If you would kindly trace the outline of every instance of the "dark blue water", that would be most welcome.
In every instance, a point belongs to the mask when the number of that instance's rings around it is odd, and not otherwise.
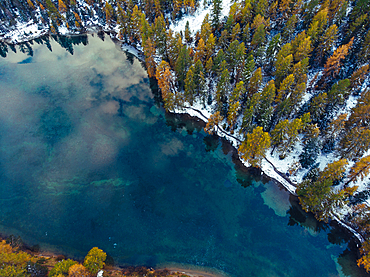
[[[336,229],[316,222],[312,216],[301,211],[295,200],[284,190],[271,182],[264,181],[234,164],[229,149],[216,138],[208,136],[200,128],[169,115],[156,105],[145,71],[136,59],[128,58],[111,40],[88,36],[88,45],[75,45],[67,51],[51,39],[49,48],[44,44],[32,44],[33,56],[9,52],[7,57],[0,61],[0,232],[7,234],[19,234],[26,242],[76,258],[82,258],[94,245],[104,250],[119,264],[158,266],[177,263],[213,268],[234,276],[361,276],[361,271],[356,268],[354,254],[348,250],[344,235]]]

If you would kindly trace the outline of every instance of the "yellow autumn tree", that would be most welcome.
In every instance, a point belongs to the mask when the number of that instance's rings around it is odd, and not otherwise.
[[[218,130],[218,126],[223,119],[223,118],[218,110],[217,112],[216,112],[210,116],[208,120],[205,129],[204,127],[204,131],[210,134],[213,134],[213,132]]]
[[[362,256],[358,261],[357,259],[357,264],[359,267],[363,266],[368,273],[370,270],[370,241],[368,238],[362,245],[361,249],[360,247],[360,252]]]
[[[80,264],[76,264],[72,266],[71,266],[68,271],[68,277],[88,277],[90,276],[90,272],[84,266]]]
[[[350,42],[337,48],[331,57],[329,57],[324,67],[324,74],[325,78],[330,76],[334,78],[335,77],[339,74],[341,67],[341,62],[347,55],[353,43],[354,39],[353,37]]]
[[[158,85],[161,91],[162,96],[164,103],[164,107],[168,112],[168,110],[172,110],[175,108],[175,104],[174,81],[173,76],[170,70],[170,66],[169,65],[166,61],[162,61],[159,66],[158,66],[156,71],[156,75],[155,75],[158,82]]]
[[[263,131],[263,128],[258,126],[254,129],[252,133],[247,134],[246,138],[239,147],[238,152],[242,159],[248,162],[251,166],[256,167],[260,167],[262,159],[265,157],[266,150],[271,146],[270,136],[268,133]]]

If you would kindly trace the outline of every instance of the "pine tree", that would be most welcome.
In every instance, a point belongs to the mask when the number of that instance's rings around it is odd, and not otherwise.
[[[239,61],[237,59],[237,54],[239,46],[239,41],[236,40],[231,42],[226,52],[226,59],[228,66],[228,68],[234,78],[235,75],[235,72],[236,66]]]
[[[209,22],[209,16],[207,13],[205,17],[203,20],[201,27],[201,31],[200,35],[202,39],[203,39],[206,44],[209,37],[212,32],[212,30],[211,26]]]
[[[189,21],[187,21],[185,27],[185,38],[186,42],[190,44],[192,41],[191,33],[190,28]]]
[[[299,160],[303,168],[308,168],[314,164],[320,152],[320,144],[319,137],[320,131],[316,124],[309,124],[305,129],[304,133],[303,144],[303,151],[299,156]]]
[[[262,127],[256,127],[252,133],[247,134],[246,138],[239,147],[238,151],[241,158],[248,162],[251,166],[258,167],[261,165],[262,158],[264,158],[267,150],[270,146],[271,142],[270,141],[270,137],[268,133],[263,131]]]
[[[194,56],[194,63],[198,61],[199,60],[203,63],[201,64],[205,63],[206,53],[206,48],[204,42],[202,38],[199,39],[198,45],[196,49],[196,52]]]
[[[366,78],[366,76],[369,72],[369,64],[367,64],[362,66],[354,72],[351,76],[350,81],[350,85],[351,89],[356,91],[357,90],[361,87]]]
[[[217,111],[226,112],[223,110],[228,97],[230,85],[229,71],[226,69],[225,68],[221,74],[219,81],[217,85],[216,92]]]
[[[240,108],[241,108],[240,103],[239,101],[237,101],[229,103],[228,111],[228,115],[227,120],[229,125],[230,131],[233,134],[234,131],[233,131]]]
[[[282,80],[291,73],[291,71],[293,63],[293,57],[290,43],[288,43],[284,45],[283,46],[277,55],[275,66],[276,70],[274,76],[275,74],[275,81],[278,86]]]
[[[153,29],[154,35],[154,39],[156,47],[157,50],[159,55],[162,59],[167,58],[166,56],[166,52],[167,36],[165,24],[165,21],[163,15],[160,16],[156,18],[155,17],[154,26],[154,31]]]
[[[206,46],[206,56],[207,60],[213,55],[215,51],[216,39],[213,34],[214,33],[211,33],[208,38],[207,41],[205,48]]]
[[[333,54],[327,61],[325,65],[324,74],[323,72],[324,77],[330,77],[334,78],[339,74],[341,62],[347,55],[353,43],[353,37],[350,42],[347,44],[341,46],[336,49]]]
[[[321,63],[324,58],[329,54],[332,47],[337,39],[338,35],[338,29],[337,25],[333,24],[328,28],[323,36],[319,39],[319,43],[317,48],[316,49],[316,61],[320,63]]]
[[[241,30],[240,25],[241,24],[237,23],[232,30],[231,39],[231,41],[238,40],[240,39]]]
[[[245,105],[245,107],[242,120],[241,132],[244,133],[250,133],[256,127],[255,120],[256,114],[258,110],[260,102],[261,94],[262,93],[255,93],[249,98],[248,99]]]
[[[179,53],[177,60],[176,58],[175,69],[176,75],[177,77],[178,85],[180,89],[180,90],[184,88],[184,81],[186,77],[186,74],[191,62],[189,53],[188,49],[186,45],[184,45],[181,49]]]
[[[221,12],[222,10],[222,0],[212,0],[213,5],[212,8],[212,15],[211,13],[212,21],[212,27],[216,30],[219,28]]]
[[[256,121],[258,125],[259,126],[263,127],[264,131],[268,131],[268,127],[269,127],[273,111],[272,104],[274,100],[275,96],[275,92],[276,90],[274,80],[270,80],[266,85],[263,90],[261,95],[260,102],[257,108],[257,112]]]
[[[365,89],[362,93],[355,107],[353,108],[347,124],[348,128],[359,127],[364,127],[369,128],[370,122],[370,89]]]
[[[262,24],[258,26],[252,38],[251,44],[254,49],[256,49],[263,45],[265,43],[266,39],[266,33],[265,26],[266,25]]]
[[[282,41],[280,33],[279,33],[273,37],[269,43],[266,50],[266,56],[268,60],[269,63],[274,62],[275,62],[275,58],[277,54],[280,49]]]
[[[345,80],[341,80],[333,85],[327,95],[328,97],[328,103],[332,108],[336,108],[337,106],[342,105],[345,103],[345,99],[349,96],[349,91],[350,81],[347,79],[343,79]]]
[[[130,39],[132,42],[139,41],[141,37],[140,31],[141,27],[141,12],[138,7],[139,6],[135,5],[131,16],[131,35]]]
[[[307,76],[309,64],[309,60],[308,57],[293,65],[293,74],[295,81],[297,84],[306,83],[307,81]]]
[[[319,37],[320,36],[321,36],[324,31],[326,26],[328,22],[328,10],[326,9],[321,9],[323,10],[319,10],[317,14],[314,17],[307,32],[307,35],[310,36],[313,42],[316,42]]]
[[[293,37],[296,27],[296,25],[298,21],[298,19],[296,15],[294,15],[289,18],[284,27],[282,34],[282,40],[285,42],[289,42]]]
[[[323,114],[324,114],[326,105],[327,105],[327,93],[321,93],[313,98],[309,106],[309,110],[311,117],[314,122],[318,122]]]
[[[245,64],[243,68],[243,73],[242,71],[243,78],[242,76],[244,84],[248,84],[250,79],[252,75],[255,70],[256,65],[255,64],[254,58],[252,54],[250,54],[244,63]]]
[[[354,127],[346,133],[346,135],[340,140],[338,150],[342,158],[346,158],[352,160],[362,156],[364,152],[370,148],[370,130],[363,127]]]
[[[357,264],[359,267],[363,266],[367,272],[370,272],[370,239],[367,239],[362,245],[361,249],[360,247],[360,252],[362,256],[361,258],[357,260]]]
[[[156,74],[156,78],[158,82],[158,87],[160,88],[162,96],[164,102],[164,106],[167,111],[172,110],[175,108],[176,102],[174,90],[174,82],[172,74],[170,70],[170,67],[168,63],[164,61],[163,60],[157,68]]]
[[[297,62],[301,61],[306,58],[308,58],[312,50],[311,45],[311,39],[310,37],[306,35],[305,31],[304,31],[300,33],[299,33],[293,41],[292,40],[291,47],[294,58],[294,61]]]
[[[214,64],[211,56],[207,61],[206,63],[206,67],[204,68],[206,68],[206,72],[210,75],[212,75]]]
[[[192,107],[196,93],[196,86],[194,80],[194,75],[193,70],[194,70],[193,66],[191,67],[190,67],[186,75],[185,82],[185,99]]]
[[[262,70],[260,66],[252,75],[249,81],[248,86],[248,95],[250,96],[258,92],[262,84]]]
[[[369,30],[366,35],[364,39],[361,44],[361,52],[360,50],[359,56],[362,60],[366,62],[367,61],[370,59],[370,30]]]
[[[219,128],[219,124],[223,121],[223,117],[221,115],[219,111],[217,111],[209,117],[208,121],[205,128],[204,127],[204,131],[212,135],[215,130],[217,134],[217,132]]]
[[[370,157],[369,155],[362,158],[358,161],[355,164],[351,169],[349,174],[348,176],[349,180],[346,183],[347,186],[350,182],[355,182],[359,179],[357,178],[361,178],[361,181],[363,181],[365,177],[369,174],[370,170]]]
[[[271,133],[272,143],[274,146],[274,150],[276,146],[281,158],[285,158],[287,154],[291,151],[293,146],[298,140],[298,132],[302,129],[303,125],[302,121],[299,117],[289,122],[288,120],[283,120],[279,122]]]
[[[332,162],[333,163],[328,163],[324,169],[320,174],[319,177],[319,181],[327,180],[336,181],[342,179],[345,174],[347,164],[348,166],[348,161],[345,159],[340,159],[340,160]]]
[[[156,64],[154,58],[156,53],[154,45],[149,37],[143,44],[143,48],[145,57],[145,65],[146,65],[149,78],[155,77],[156,69]]]
[[[290,96],[294,88],[295,80],[294,81],[294,76],[295,75],[291,74],[288,76],[281,82],[276,99],[276,103],[279,103],[283,101]]]

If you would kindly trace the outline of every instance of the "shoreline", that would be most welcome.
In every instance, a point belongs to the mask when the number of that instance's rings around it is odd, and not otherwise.
[[[140,50],[136,49],[134,46],[125,44],[122,40],[119,39],[117,34],[114,29],[107,29],[102,26],[97,25],[95,26],[88,26],[82,33],[58,34],[56,35],[69,36],[75,36],[100,32],[101,31],[105,33],[114,41],[120,44],[121,51],[128,51],[143,62],[142,54]],[[266,158],[264,159],[271,167],[276,174],[277,175],[271,174],[271,170],[265,170],[261,167],[263,174],[274,180],[277,183],[285,188],[290,193],[295,196],[297,196],[296,191],[295,193],[296,186],[285,174],[277,170],[273,163]],[[193,107],[184,107],[184,110],[175,110],[174,114],[186,114],[192,117],[194,117],[206,123],[209,118],[200,111]],[[234,147],[237,154],[237,141],[242,142],[238,138],[228,133],[219,126],[216,135],[227,140],[228,140],[232,147]],[[337,217],[332,220],[337,221],[339,226],[349,231],[358,242],[363,243],[365,240],[362,235]],[[23,43],[37,38],[46,35],[52,36],[49,30],[43,30],[39,36],[26,37],[21,41],[14,42],[10,43],[3,39],[6,43],[13,44]],[[179,267],[173,267],[173,270],[186,271],[186,269]],[[242,161],[238,155],[238,157],[242,164],[247,168],[249,168],[248,164]],[[212,277],[225,276],[223,275],[201,275],[206,277],[208,276]],[[136,53],[127,49],[127,47],[135,49]],[[193,270],[194,274],[201,271]],[[199,116],[193,114],[195,111]],[[194,111],[192,113],[188,110]]]
[[[276,174],[268,174],[272,171],[267,171],[262,168],[260,168],[263,174],[270,178],[283,187],[290,193],[294,196],[298,197],[295,191],[296,185],[283,173],[277,170],[273,163],[264,156],[264,160],[271,166]],[[233,140],[237,140],[237,141],[241,142],[239,139],[223,130],[221,127],[217,126],[216,136],[223,138],[227,140],[235,150],[240,161],[246,168],[249,168],[248,164],[241,160],[238,154],[238,149],[237,151],[236,145],[233,144]],[[208,119],[201,111],[192,107],[184,107],[185,111],[177,110],[173,113],[178,114],[186,114],[192,117],[197,118],[205,123],[204,119]],[[343,227],[343,228],[352,233],[355,238],[362,244],[365,240],[363,236],[350,226],[348,225],[337,217],[331,220],[333,220],[337,222],[339,226]],[[193,111],[197,112],[203,119],[193,114],[186,111],[187,109],[191,109]],[[224,136],[219,135],[220,131]],[[231,136],[231,140],[229,139]]]

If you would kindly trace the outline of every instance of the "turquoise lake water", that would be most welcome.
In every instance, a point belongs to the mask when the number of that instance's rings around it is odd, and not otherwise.
[[[6,58],[0,58],[0,233],[21,235],[22,239],[30,245],[39,244],[43,250],[52,250],[80,260],[93,247],[97,246],[109,254],[116,264],[157,266],[175,263],[212,268],[234,276],[366,276],[355,264],[355,253],[347,249],[347,236],[331,226],[316,222],[312,216],[301,211],[294,198],[278,185],[234,164],[228,147],[217,138],[206,135],[199,126],[167,114],[157,105],[145,71],[138,60],[126,54],[106,36],[104,40],[90,35],[82,39],[59,38],[59,43],[50,38],[42,43],[33,42],[31,46],[16,47],[17,53],[13,53],[10,48]],[[59,45],[67,45],[69,51]]]

